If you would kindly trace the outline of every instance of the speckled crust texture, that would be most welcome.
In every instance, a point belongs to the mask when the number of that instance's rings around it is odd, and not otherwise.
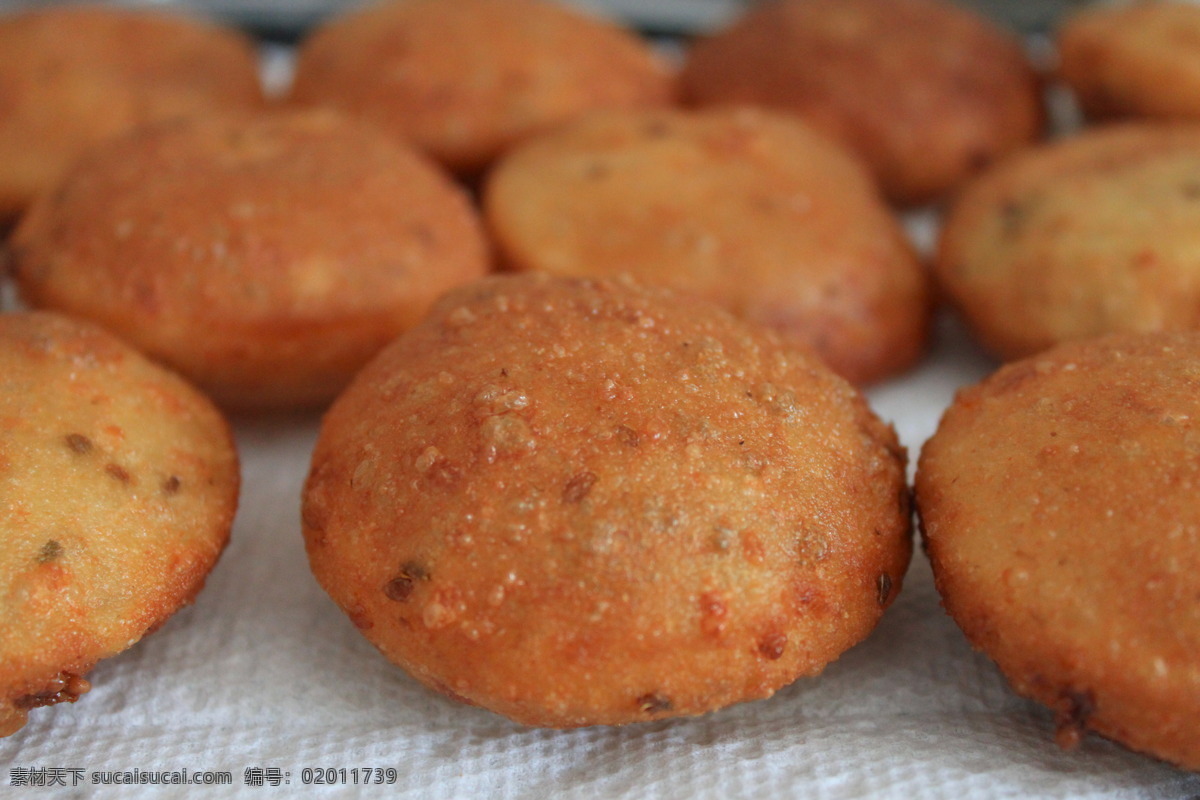
[[[237,456],[229,426],[208,400],[179,378],[156,366],[99,328],[46,313],[13,313],[0,316],[0,509],[0,620],[0,735],[9,735],[23,726],[29,708],[73,701],[89,687],[82,677],[95,662],[128,648],[194,598],[227,542],[237,503],[239,480]]]
[[[520,146],[492,171],[485,194],[486,218],[505,265],[511,268],[580,276],[611,276],[627,272],[642,282],[693,292],[815,348],[834,370],[855,383],[869,382],[904,370],[924,351],[931,305],[925,270],[864,170],[850,155],[791,117],[743,109],[701,112],[651,111],[595,114]]]
[[[1200,334],[1191,332],[1115,336],[1067,345],[1005,367],[983,383],[961,392],[922,453],[915,485],[925,544],[945,606],[973,643],[994,659],[1017,691],[1058,711],[1060,743],[1070,747],[1086,729],[1192,770],[1200,769],[1200,744],[1195,725],[1200,716],[1200,422]]]
[[[329,105],[360,115],[413,142],[458,174],[476,174],[515,142],[590,109],[663,106],[674,100],[674,75],[636,34],[549,0],[396,0],[340,17],[315,32],[301,46],[293,95],[295,103]]]
[[[702,105],[760,105],[797,113],[822,130],[846,143],[866,159],[889,198],[905,205],[935,200],[993,160],[1038,138],[1044,125],[1039,79],[1027,61],[1018,40],[990,26],[983,18],[942,0],[783,0],[759,5],[724,30],[698,42],[690,51],[680,83],[685,102]]]
[[[869,632],[898,592],[911,549],[904,456],[892,430],[873,416],[861,396],[813,357],[700,301],[627,283],[529,275],[493,278],[447,295],[427,320],[400,339],[363,371],[326,417],[305,491],[303,521],[309,557],[318,580],[370,640],[389,658],[438,691],[532,725],[559,727],[624,723],[703,713],[735,702],[765,697],[800,676],[815,674]]]
[[[1070,19],[1059,33],[1060,75],[1074,90],[1085,113],[1094,118],[1127,117],[1145,117],[1170,120],[1200,120],[1200,7],[1184,2],[1156,2],[1114,7],[1100,6],[1089,8]]]
[[[262,104],[256,49],[250,39],[231,29],[173,14],[82,5],[22,11],[0,17],[0,221],[13,219],[41,192],[51,188],[74,160],[93,144],[150,122],[258,107]]]
[[[1005,359],[1026,356],[1061,341],[1116,332],[1200,329],[1200,167],[1200,125],[1141,125],[1102,128],[1012,157],[972,184],[952,209],[944,225],[934,272],[948,299],[957,306],[977,337],[991,350]]]
[[[59,190],[35,204],[14,234],[11,263],[21,294],[28,303],[94,319],[199,383],[225,405],[242,408],[279,408],[327,404],[363,364],[398,333],[415,323],[442,291],[485,274],[490,262],[482,227],[464,192],[428,160],[365,124],[328,112],[311,111],[213,119],[144,130],[96,151],[77,166]]]

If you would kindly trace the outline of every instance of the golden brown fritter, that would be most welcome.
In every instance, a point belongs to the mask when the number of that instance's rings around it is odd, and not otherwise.
[[[0,18],[0,221],[16,217],[39,193],[52,187],[76,158],[95,143],[151,122],[259,107],[262,102],[255,45],[238,32],[195,19],[156,12],[79,5],[23,11]]]
[[[239,481],[237,457],[229,427],[210,402],[194,389],[97,327],[48,313],[0,314],[0,510],[0,690],[0,736],[20,729],[30,708],[75,700],[89,685],[82,676],[99,660],[125,650],[194,598],[226,543],[236,508]]]
[[[489,279],[446,295],[425,321],[396,341],[362,372],[325,418],[305,492],[303,518],[308,555],[317,578],[358,627],[387,656],[429,687],[528,724],[557,727],[623,723],[702,713],[739,701],[765,697],[802,675],[812,675],[868,634],[899,590],[911,551],[903,450],[858,394],[812,356],[699,300],[617,281],[527,275]]]
[[[411,141],[458,174],[475,174],[518,140],[590,109],[665,106],[674,97],[674,78],[646,44],[630,31],[547,0],[395,0],[339,17],[310,35],[299,51],[293,100],[304,105],[328,105],[362,116]]]
[[[761,105],[795,113],[864,156],[889,198],[908,205],[936,199],[993,160],[1037,138],[1045,124],[1038,78],[1024,56],[1020,43],[975,14],[943,0],[785,0],[760,4],[724,30],[697,43],[691,50],[681,76],[684,100],[699,105]]]
[[[366,125],[326,111],[213,119],[148,129],[98,149],[76,166],[62,186],[31,209],[13,236],[12,266],[22,297],[33,306],[59,309],[97,321],[199,383],[224,404],[249,408],[309,406],[327,403],[378,349],[419,319],[442,291],[485,274],[490,263],[481,225],[464,191],[422,156]]]
[[[1059,33],[1060,75],[1074,90],[1084,111],[1093,118],[1124,117],[1145,117],[1169,120],[1200,120],[1200,7],[1187,2],[1156,2],[1118,6],[1100,5],[1089,8],[1069,19]]]
[[[836,372],[859,384],[902,371],[924,352],[931,303],[925,270],[864,170],[852,157],[793,118],[745,109],[701,112],[652,111],[596,114],[521,145],[493,170],[486,188],[486,217],[503,260],[508,267],[577,276],[611,276],[628,272],[640,281],[693,292],[815,348]]]
[[[1004,359],[1029,355],[1061,341],[1121,331],[1187,330],[1200,328],[1200,134],[1200,126],[1173,126],[1143,124],[1096,130],[1018,155],[994,168],[967,189],[945,221],[935,273],[940,284],[980,340]]]
[[[1195,729],[1200,710],[1200,332],[1116,336],[1065,345],[1004,368],[978,386],[962,391],[923,450],[915,485],[925,541],[943,603],[973,643],[993,658],[1018,692],[1056,709],[1059,715],[1059,741],[1069,747],[1086,729],[1193,770],[1200,769],[1200,742]]]

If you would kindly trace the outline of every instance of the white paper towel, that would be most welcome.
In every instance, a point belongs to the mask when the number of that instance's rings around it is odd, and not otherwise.
[[[346,768],[392,767],[400,777],[387,794],[411,798],[517,797],[815,798],[1186,798],[1200,795],[1200,779],[1092,736],[1074,753],[1054,746],[1051,714],[1013,695],[988,659],[973,652],[938,604],[927,564],[918,550],[899,599],[872,636],[813,680],[802,680],[771,698],[694,719],[561,732],[523,728],[483,710],[465,707],[427,691],[381,657],[322,592],[308,570],[299,529],[298,499],[318,421],[314,417],[239,422],[238,435],[244,462],[243,500],[230,545],[196,603],[131,650],[96,667],[93,690],[76,705],[34,710],[26,729],[0,743],[0,796],[97,795],[108,797],[262,797],[341,793],[347,790],[302,785],[305,768]],[[878,413],[895,423],[913,458],[957,386],[980,377],[993,367],[952,324],[942,324],[935,353],[916,373],[870,392]],[[90,786],[93,772],[229,770],[232,787]],[[12,786],[13,777],[49,768],[80,769],[81,786],[49,789]],[[246,768],[278,769],[286,785],[247,785]]]

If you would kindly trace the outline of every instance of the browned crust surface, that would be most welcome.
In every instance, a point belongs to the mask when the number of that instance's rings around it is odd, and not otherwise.
[[[922,452],[915,487],[925,542],[944,605],[973,643],[994,659],[1017,691],[1059,711],[1060,740],[1069,745],[1084,730],[1091,730],[1194,771],[1200,767],[1200,745],[1195,726],[1200,714],[1200,426],[1200,333],[1162,333],[1118,336],[1067,345],[1005,367],[978,386],[963,390]]]
[[[227,542],[236,507],[239,482],[237,455],[228,425],[208,400],[175,376],[154,365],[98,328],[50,314],[7,314],[0,317],[0,508],[6,509],[0,524],[0,657],[0,733],[18,730],[30,708],[73,700],[88,688],[81,676],[98,660],[126,649],[192,599]]]
[[[925,271],[862,167],[837,146],[790,117],[744,109],[700,112],[651,111],[595,114],[518,147],[494,169],[485,192],[485,216],[506,267],[575,276],[612,276],[627,272],[643,282],[695,293],[816,349],[838,373],[858,384],[903,371],[923,353],[931,304]]]
[[[845,142],[865,158],[890,199],[907,204],[934,200],[993,160],[1039,137],[1044,121],[1038,80],[1016,39],[996,29],[981,17],[941,0],[784,0],[760,5],[722,31],[696,44],[690,52],[680,81],[685,100],[699,105],[761,105],[797,113],[825,132]]]
[[[310,561],[320,583],[381,652],[432,688],[532,725],[559,727],[622,723],[702,713],[739,701],[765,697],[802,675],[813,675],[868,633],[899,590],[911,550],[902,449],[855,391],[808,355],[697,300],[623,283],[533,276],[492,278],[446,296],[426,321],[392,345],[360,375],[327,415],[305,491],[304,528]]]
[[[1138,125],[1099,129],[1016,156],[991,170],[966,190],[945,221],[935,270],[937,279],[979,339],[1002,358],[1026,356],[1061,341],[1108,333],[1197,329],[1200,323],[1200,125]]]
[[[72,162],[91,145],[149,122],[257,107],[262,103],[256,48],[248,38],[233,30],[174,14],[79,5],[26,11],[0,17],[0,219],[12,219],[39,193],[53,186]]]
[[[378,349],[419,319],[439,293],[484,274],[490,262],[481,226],[463,190],[425,159],[368,126],[328,112],[295,112],[207,120],[145,130],[109,144],[77,165],[61,188],[30,210],[13,237],[12,267],[23,298],[34,306],[59,309],[96,320],[196,381],[226,405],[255,408],[318,405],[329,401]]]
[[[1085,112],[1093,118],[1144,117],[1161,119],[1200,120],[1200,7],[1184,2],[1158,2],[1118,6],[1096,6],[1077,14],[1064,25],[1058,37],[1061,76],[1074,90]]]
[[[590,109],[662,106],[674,96],[674,76],[637,35],[614,24],[545,0],[407,0],[385,3],[335,19],[311,35],[300,49],[293,99],[298,103],[328,105],[365,117],[397,135],[410,140],[457,173],[476,173],[518,140]]]

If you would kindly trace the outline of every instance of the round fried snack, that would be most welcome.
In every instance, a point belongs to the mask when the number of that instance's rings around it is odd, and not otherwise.
[[[1112,332],[1200,329],[1200,126],[1129,126],[1094,131],[1016,156],[990,171],[965,191],[944,224],[935,271],[941,286],[982,342],[1001,357],[1014,358],[1034,353],[1061,341]]]
[[[52,187],[76,158],[93,144],[151,122],[207,115],[218,111],[256,108],[263,103],[254,44],[238,32],[198,20],[171,14],[89,5],[28,10],[0,17],[0,220],[12,219],[39,193]]]
[[[1191,3],[1158,2],[1123,6],[1099,6],[1087,9],[1071,18],[1059,33],[1060,75],[1074,90],[1085,113],[1092,118],[1143,117],[1162,119],[1200,120],[1200,8]]]
[[[728,28],[693,46],[682,74],[682,91],[686,101],[700,105],[761,105],[795,113],[863,155],[890,199],[909,205],[934,200],[995,159],[1037,138],[1045,124],[1039,82],[1017,41],[974,14],[942,0],[783,0],[759,5]]]
[[[194,598],[227,542],[236,507],[239,483],[237,455],[228,425],[206,397],[97,327],[48,313],[0,314],[0,509],[0,598],[0,735],[10,735],[24,724],[29,708],[74,701],[90,684],[82,677],[97,661],[124,651]]]
[[[834,370],[855,383],[869,382],[907,368],[924,351],[931,306],[925,270],[865,172],[850,156],[793,118],[746,110],[693,113],[664,111],[597,114],[526,143],[500,162],[491,174],[486,191],[486,218],[507,267],[583,277],[630,273],[640,281],[693,292],[815,348]]]
[[[631,32],[547,0],[394,0],[337,18],[310,36],[300,48],[293,94],[294,102],[333,106],[364,117],[419,146],[457,174],[477,174],[506,149],[524,137],[591,109],[661,106],[674,99],[674,78],[646,44]]]
[[[1190,769],[1200,769],[1200,744],[1195,725],[1200,716],[1200,399],[1200,332],[1119,335],[1066,345],[1004,368],[981,384],[961,392],[922,453],[915,485],[924,539],[944,605],[974,645],[993,658],[1018,692],[1058,711],[1060,744],[1071,747],[1086,729]]]
[[[303,515],[308,554],[318,581],[384,655],[436,690],[532,725],[559,727],[625,723],[696,714],[768,695],[802,675],[813,675],[868,634],[897,593],[911,553],[903,450],[856,392],[812,356],[697,299],[629,284],[531,275],[489,279],[447,295],[422,324],[400,338],[365,369],[327,415],[306,485]]]
[[[463,190],[425,159],[368,126],[326,111],[212,119],[147,129],[97,150],[78,164],[57,192],[43,197],[28,213],[13,236],[12,267],[22,296],[30,305],[59,309],[96,320],[196,381],[224,404],[245,409],[311,406],[328,402],[382,346],[419,319],[442,291],[485,274],[489,261],[481,225]]]

